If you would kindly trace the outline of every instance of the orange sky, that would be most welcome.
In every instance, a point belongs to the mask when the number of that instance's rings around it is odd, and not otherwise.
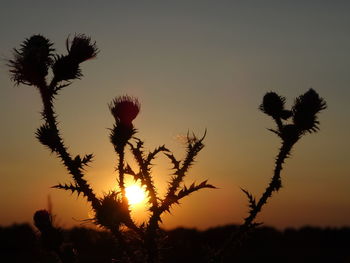
[[[280,140],[265,128],[273,128],[273,121],[257,110],[264,93],[273,90],[287,97],[287,106],[291,105],[294,98],[313,86],[327,102],[330,107],[320,115],[321,131],[316,134],[305,136],[296,146],[282,173],[284,187],[267,204],[258,220],[277,227],[309,225],[330,226],[348,225],[350,221],[349,133],[350,37],[348,33],[350,5],[344,1],[296,3],[288,0],[283,4],[276,1],[253,2],[203,1],[198,5],[190,1],[178,1],[166,4],[161,1],[138,4],[109,1],[88,5],[81,1],[52,3],[41,1],[22,3],[20,9],[16,0],[3,4],[0,13],[1,32],[0,55],[6,59],[11,58],[12,48],[19,46],[23,39],[37,33],[43,34],[54,42],[58,52],[65,52],[65,37],[76,32],[91,35],[101,50],[97,58],[82,65],[84,77],[64,90],[57,101],[57,111],[63,136],[73,154],[95,153],[96,158],[86,176],[99,195],[116,186],[116,157],[109,141],[108,130],[113,124],[113,118],[109,113],[107,104],[116,96],[126,94],[138,97],[143,108],[134,123],[148,150],[164,143],[180,157],[184,155],[185,149],[179,138],[191,130],[200,135],[207,129],[206,145],[189,174],[186,183],[199,182],[207,179],[220,189],[210,189],[195,193],[173,209],[173,213],[164,217],[164,228],[180,226],[203,228],[231,223],[240,223],[248,211],[247,200],[239,188],[242,187],[257,195],[261,194],[269,181]],[[84,199],[60,190],[50,189],[52,185],[69,181],[69,176],[56,157],[36,141],[34,134],[41,121],[39,95],[34,88],[25,86],[14,87],[4,62],[0,67],[0,121],[2,125],[0,141],[0,224],[30,221],[34,211],[47,207],[47,197],[51,198],[57,221],[63,226],[70,226],[90,217],[90,210]],[[154,174],[160,193],[164,193],[166,184],[170,177],[169,164],[162,156],[156,163]],[[135,216],[137,220],[142,220],[137,210]]]

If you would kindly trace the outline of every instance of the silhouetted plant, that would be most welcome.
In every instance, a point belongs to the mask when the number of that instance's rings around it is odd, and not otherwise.
[[[41,233],[41,238],[40,236],[42,247],[49,252],[54,252],[56,256],[63,263],[72,263],[76,262],[76,257],[74,249],[68,244],[64,244],[64,238],[62,230],[58,228],[53,225],[52,215],[46,210],[39,210],[35,212],[33,219],[34,224]]]
[[[123,260],[127,262],[159,262],[159,225],[163,213],[169,211],[173,205],[179,203],[179,200],[202,188],[216,188],[206,181],[186,187],[183,183],[184,178],[195,159],[204,146],[203,142],[205,135],[201,138],[187,135],[187,151],[184,160],[178,160],[169,149],[163,145],[148,153],[144,150],[143,141],[135,136],[137,132],[132,123],[140,111],[140,104],[136,98],[125,96],[115,98],[109,106],[111,112],[115,119],[115,124],[111,130],[110,139],[119,158],[117,167],[119,191],[113,190],[101,197],[97,196],[85,178],[85,169],[93,158],[92,154],[72,156],[69,152],[60,134],[54,104],[57,94],[64,88],[70,85],[72,80],[82,77],[80,63],[95,57],[98,52],[95,42],[85,35],[75,35],[71,42],[68,38],[66,44],[68,54],[63,55],[54,54],[53,44],[47,39],[40,35],[35,35],[24,41],[20,48],[14,50],[14,60],[8,60],[13,81],[17,84],[34,85],[39,91],[42,99],[43,107],[42,115],[44,123],[36,132],[36,138],[58,156],[73,178],[73,182],[55,185],[54,188],[66,190],[85,196],[95,212],[94,223],[110,230],[118,241],[125,254]],[[126,174],[131,175],[135,180],[139,180],[147,189],[150,217],[146,223],[137,225],[131,217],[129,204],[126,196],[124,179]],[[152,162],[160,152],[166,155],[169,159],[173,166],[174,173],[169,183],[166,195],[162,198],[158,195],[156,186],[154,185],[152,173]],[[43,211],[39,211],[34,215],[35,223],[41,232],[44,239],[49,233],[49,239],[55,240],[51,247],[58,253],[60,244],[58,236],[54,237],[52,227],[44,227],[50,224],[50,218]],[[128,245],[128,241],[122,230],[123,225],[136,234],[142,245],[138,254]],[[138,165],[139,169],[135,172],[125,159],[125,151],[129,148]],[[47,84],[47,76],[50,68],[53,74],[51,81]]]
[[[67,55],[59,55],[54,53],[53,44],[47,39],[40,35],[35,35],[24,41],[19,49],[14,49],[14,58],[9,63],[12,80],[17,84],[34,85],[39,91],[42,99],[43,109],[42,113],[44,124],[37,129],[36,136],[39,141],[57,155],[73,178],[72,182],[56,185],[52,187],[74,192],[87,198],[95,214],[93,222],[98,225],[111,231],[124,254],[120,260],[127,262],[160,262],[159,245],[160,232],[159,225],[163,212],[169,212],[172,206],[188,195],[203,188],[216,188],[206,181],[186,187],[183,183],[185,176],[198,154],[204,147],[203,141],[205,137],[187,136],[187,150],[184,160],[178,160],[170,150],[163,145],[150,152],[145,151],[143,141],[136,136],[137,132],[132,123],[140,111],[140,104],[137,99],[129,96],[116,97],[109,105],[109,109],[115,120],[114,124],[110,131],[110,140],[118,157],[117,169],[118,173],[117,181],[119,190],[112,190],[101,197],[97,196],[85,178],[85,169],[93,158],[92,154],[72,156],[69,152],[60,134],[57,121],[57,116],[54,110],[54,103],[59,91],[70,85],[74,79],[78,79],[83,76],[80,67],[80,63],[95,57],[98,52],[96,44],[88,37],[84,35],[75,35],[71,41],[67,39]],[[281,139],[281,145],[276,159],[273,176],[261,197],[257,199],[249,191],[242,189],[249,201],[249,212],[243,223],[216,254],[214,260],[222,260],[229,249],[237,247],[247,233],[259,224],[254,220],[273,193],[278,191],[282,187],[281,172],[285,161],[289,156],[294,145],[306,134],[317,132],[319,128],[318,113],[326,108],[326,103],[315,90],[311,89],[295,100],[293,107],[289,110],[285,108],[285,98],[273,92],[266,93],[260,106],[260,110],[272,118],[276,124],[276,129],[269,129]],[[141,225],[136,224],[131,216],[130,208],[125,189],[125,175],[131,176],[136,181],[140,181],[147,191],[149,210],[149,220]],[[42,209],[35,214],[34,221],[48,249],[55,251],[61,258],[62,262],[74,262],[62,257],[62,237],[60,231],[52,226],[51,215]],[[152,171],[152,162],[162,152],[170,161],[174,171],[164,197],[160,197],[153,180]],[[124,156],[128,149],[136,161],[139,170],[133,170]],[[52,80],[47,83],[47,78],[50,68],[52,72]],[[133,235],[125,235],[124,227],[133,232]],[[129,236],[137,236],[136,241],[130,242]],[[135,250],[135,244],[139,245]]]
[[[276,129],[268,129],[276,134],[281,140],[281,146],[278,154],[276,158],[274,172],[270,182],[264,192],[258,200],[251,193],[244,189],[241,189],[248,198],[249,206],[249,212],[243,223],[238,230],[230,238],[216,256],[222,257],[225,252],[229,249],[235,248],[242,240],[244,236],[249,231],[261,223],[254,222],[256,217],[273,193],[279,191],[282,185],[281,177],[281,173],[285,160],[290,156],[292,148],[302,137],[308,133],[313,133],[319,131],[318,113],[327,108],[326,103],[315,90],[309,89],[306,93],[296,98],[293,106],[291,110],[285,109],[285,98],[273,92],[267,92],[263,98],[263,101],[259,108],[264,113],[273,118],[276,124]]]

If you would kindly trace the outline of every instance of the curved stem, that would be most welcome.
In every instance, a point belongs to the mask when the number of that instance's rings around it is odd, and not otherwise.
[[[276,159],[275,169],[274,170],[274,174],[269,185],[266,189],[264,193],[263,193],[254,209],[251,210],[249,215],[245,220],[243,226],[245,226],[249,227],[253,222],[257,215],[261,210],[263,206],[271,196],[274,191],[278,191],[280,189],[281,185],[281,176],[280,176],[282,168],[284,161],[288,156],[293,145],[293,144],[288,143],[284,142]]]
[[[100,202],[93,192],[94,191],[90,188],[85,179],[83,179],[83,175],[80,169],[73,165],[73,161],[64,144],[63,140],[60,136],[55,115],[53,108],[53,102],[52,89],[54,84],[52,82],[48,88],[46,84],[41,85],[39,88],[43,104],[44,109],[43,110],[43,116],[46,122],[55,133],[58,139],[58,143],[57,147],[55,151],[59,156],[70,173],[73,177],[73,178],[82,190],[84,194],[95,210],[100,207]]]
[[[282,122],[280,117],[273,117],[274,121],[275,121],[279,131],[281,131],[283,126]]]
[[[125,178],[124,161],[125,157],[124,148],[123,150],[117,151],[119,158],[118,168],[119,178],[118,182],[120,190],[121,190],[122,198],[123,202],[125,202],[129,205],[126,195],[125,187],[125,183],[124,178]],[[125,223],[126,226],[138,234],[140,237],[141,239],[143,236],[143,232],[135,223],[132,218],[129,209],[128,212],[128,221],[126,222]]]
[[[249,211],[249,215],[245,219],[244,224],[240,225],[237,231],[233,233],[223,247],[218,251],[214,257],[216,261],[219,257],[222,260],[225,254],[229,248],[235,249],[242,240],[243,236],[254,226],[254,221],[256,217],[261,210],[263,206],[267,203],[267,200],[271,197],[273,192],[279,190],[281,186],[281,173],[285,159],[287,158],[292,148],[296,141],[294,142],[289,142],[283,141],[282,145],[276,159],[275,167],[273,176],[268,186],[265,191],[260,198],[256,205]]]

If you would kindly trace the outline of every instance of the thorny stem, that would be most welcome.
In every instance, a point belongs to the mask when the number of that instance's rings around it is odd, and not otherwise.
[[[159,226],[158,222],[160,221],[160,215],[161,213],[159,208],[158,199],[152,180],[152,177],[150,173],[148,165],[143,156],[142,152],[139,147],[134,147],[133,143],[127,142],[130,147],[137,162],[138,162],[140,169],[140,177],[142,184],[146,185],[146,189],[147,189],[151,206],[150,210],[151,212],[151,216],[148,223],[145,233],[139,230],[138,231],[139,235],[141,236],[145,243],[145,247],[147,251],[147,262],[150,263],[158,262],[159,255],[158,251],[157,240],[157,230]]]
[[[159,224],[161,212],[158,208],[155,212],[154,210],[153,213],[149,221],[149,225],[148,225],[145,237],[145,243],[148,254],[147,262],[150,263],[158,262],[159,256],[159,251],[157,243],[157,230],[159,226]]]
[[[73,161],[65,146],[64,147],[63,139],[60,137],[56,119],[53,108],[53,102],[52,104],[53,96],[52,91],[55,84],[53,81],[48,88],[45,82],[38,87],[40,92],[44,108],[43,112],[43,116],[46,122],[55,133],[58,139],[58,144],[55,150],[71,174],[78,185],[83,189],[84,193],[87,197],[88,200],[91,204],[94,210],[98,209],[101,206],[99,201],[93,192],[93,190],[88,186],[87,181],[83,179],[83,175],[80,170],[73,165]]]
[[[163,211],[167,210],[172,203],[173,202],[171,202],[175,194],[183,180],[183,179],[186,175],[186,173],[194,161],[195,158],[204,146],[202,143],[206,135],[206,130],[202,138],[196,141],[192,147],[190,143],[188,140],[189,145],[189,149],[188,150],[187,155],[181,167],[177,167],[175,172],[175,176],[172,181],[169,188],[161,207],[162,212]],[[173,162],[177,160],[173,157]]]
[[[158,208],[158,198],[155,189],[154,189],[152,180],[150,176],[151,176],[147,170],[145,171],[144,169],[143,173],[145,178],[146,185],[150,195],[152,204],[151,210],[154,211],[156,211]]]
[[[156,233],[159,226],[158,222],[160,221],[160,211],[158,205],[158,200],[155,189],[154,189],[150,174],[149,173],[146,167],[141,167],[143,175],[147,188],[148,192],[149,190],[150,199],[152,203],[151,210],[152,214],[150,218],[149,223],[147,227],[145,238],[145,241],[146,247],[148,251],[148,257],[147,262],[150,263],[157,262],[158,260],[158,248],[156,238],[157,240],[157,233]]]
[[[281,185],[281,176],[280,176],[282,168],[284,161],[288,156],[290,152],[293,145],[292,143],[284,142],[282,146],[276,159],[275,169],[274,170],[274,174],[269,185],[264,192],[258,202],[255,208],[250,211],[250,215],[246,218],[244,224],[242,225],[249,228],[252,224],[257,215],[261,210],[263,206],[271,196],[274,191],[278,191],[280,189]]]
[[[119,156],[119,160],[118,167],[119,178],[118,183],[119,181],[119,187],[121,190],[122,198],[123,202],[128,202],[126,195],[124,177],[125,173],[124,166],[124,162],[125,156],[124,149],[121,150],[117,152]],[[131,217],[130,212],[128,214],[129,221],[124,223],[126,224],[126,226],[136,232],[140,237],[141,238],[143,237],[143,233],[141,229],[135,224]]]
[[[169,208],[172,203],[170,201],[173,197],[176,191],[179,187],[184,178],[187,171],[193,162],[195,158],[198,153],[203,147],[202,141],[206,135],[204,134],[203,138],[195,142],[193,146],[189,144],[189,150],[181,168],[177,168],[175,173],[176,177],[172,181],[168,190],[168,192],[165,198],[161,203],[159,207],[156,194],[154,191],[154,196],[152,208],[151,207],[152,215],[150,218],[146,233],[145,240],[146,246],[148,253],[148,263],[158,262],[159,258],[159,250],[156,238],[157,238],[157,230],[159,227],[159,223],[161,219],[161,214]],[[142,171],[147,184],[152,182],[147,180],[151,180],[151,176],[149,173],[147,166],[141,165]],[[153,184],[151,188],[147,186],[147,188],[153,189]],[[150,192],[151,200],[152,198],[152,192]]]
[[[149,168],[146,163],[143,156],[141,151],[131,143],[129,141],[128,144],[130,146],[133,153],[137,162],[138,162],[140,168],[141,180],[142,184],[145,184],[149,195],[151,204],[151,208],[150,210],[154,213],[158,208],[158,199],[156,191],[152,181],[152,177],[149,171]]]
[[[272,118],[274,119],[276,123],[279,130],[281,130],[283,126],[281,119],[282,118],[276,117]]]
[[[125,156],[124,149],[122,149],[117,152],[119,156],[119,160],[118,167],[119,178],[118,183],[119,181],[119,186],[121,190],[123,201],[126,197],[125,187],[124,178],[124,158]]]
[[[162,211],[159,205],[156,191],[152,181],[152,177],[150,173],[149,165],[152,158],[151,156],[149,160],[145,160],[142,153],[138,147],[134,147],[132,143],[128,143],[138,163],[140,168],[141,182],[145,185],[149,195],[150,200],[151,208],[150,207],[151,214],[144,237],[145,246],[147,251],[147,262],[150,263],[158,262],[159,256],[157,241],[157,232],[159,225],[160,218]],[[152,153],[154,157],[160,150],[159,149]]]
[[[255,226],[253,222],[258,214],[261,210],[263,206],[267,203],[267,200],[271,197],[273,192],[279,190],[281,186],[281,172],[283,168],[283,164],[285,160],[288,156],[293,146],[297,141],[289,142],[283,141],[282,145],[276,159],[275,165],[274,174],[268,186],[263,193],[255,207],[249,211],[249,216],[245,218],[245,220],[243,224],[239,226],[239,229],[233,233],[223,247],[218,251],[214,257],[216,260],[220,258],[223,259],[229,248],[236,249],[242,240],[245,235],[251,228]]]
[[[158,199],[152,180],[151,175],[148,170],[147,167],[144,167],[144,164],[141,168],[145,184],[146,184],[147,190],[149,193],[152,205],[151,210],[154,213],[158,208]]]

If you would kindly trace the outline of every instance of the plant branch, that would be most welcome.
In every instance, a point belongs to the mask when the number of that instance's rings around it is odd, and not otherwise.
[[[48,127],[52,130],[55,137],[55,146],[50,149],[56,152],[61,159],[63,163],[73,177],[73,178],[95,210],[101,205],[99,201],[85,179],[83,179],[83,175],[79,167],[75,165],[73,160],[67,150],[60,135],[57,125],[56,117],[54,113],[53,106],[53,96],[51,91],[46,85],[39,86],[39,89],[41,96],[44,108],[42,113]]]

